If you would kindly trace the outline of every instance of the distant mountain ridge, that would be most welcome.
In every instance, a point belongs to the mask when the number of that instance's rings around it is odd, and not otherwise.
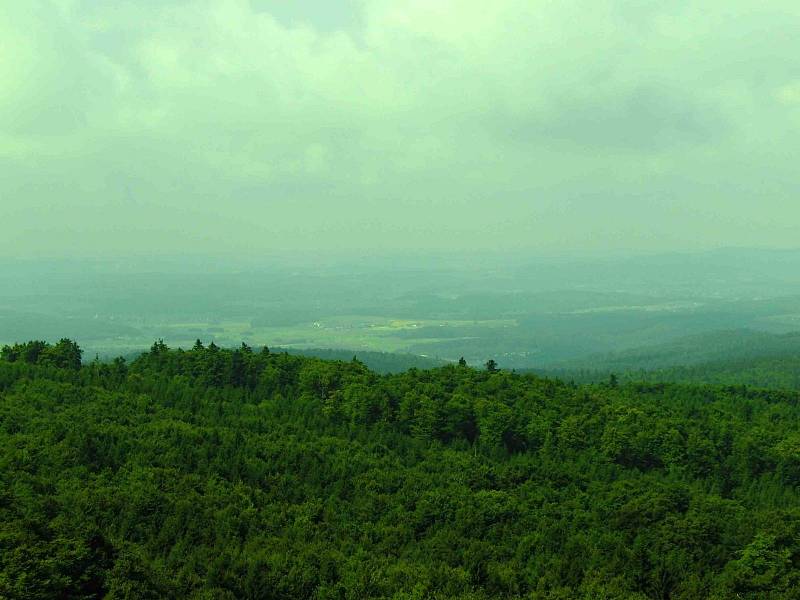
[[[578,382],[594,382],[607,381],[612,373],[624,381],[650,381],[751,386],[769,388],[800,389],[800,332],[778,334],[743,329],[688,336],[671,342],[566,362],[561,366],[551,369],[533,369],[538,373]]]
[[[553,366],[557,369],[586,368],[601,370],[659,369],[667,367],[693,365],[709,362],[739,360],[750,358],[781,355],[794,352],[800,353],[800,332],[776,334],[748,329],[733,329],[685,336],[669,342],[647,346],[616,352],[599,354],[562,362]]]

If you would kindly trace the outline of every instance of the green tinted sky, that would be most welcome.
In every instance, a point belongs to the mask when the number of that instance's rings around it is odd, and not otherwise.
[[[277,249],[531,249],[536,251],[657,250],[721,246],[796,246],[800,237],[800,3],[796,1],[504,0],[322,0],[295,2],[272,0],[29,0],[0,2],[0,255],[258,252]]]

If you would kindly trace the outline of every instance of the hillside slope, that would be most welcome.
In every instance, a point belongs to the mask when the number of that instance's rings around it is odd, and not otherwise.
[[[694,365],[706,363],[730,362],[761,358],[800,354],[800,332],[778,334],[746,329],[716,331],[683,337],[669,342],[642,346],[633,349],[611,353],[596,354],[584,358],[561,362],[554,368],[563,369],[589,369],[622,372],[627,371],[660,369],[668,367]]]
[[[286,352],[297,355],[320,358],[326,360],[335,360],[346,361],[355,358],[371,370],[381,374],[398,373],[414,368],[421,369],[429,369],[443,366],[448,363],[444,360],[413,354],[341,349],[305,348],[300,349],[290,348],[274,348],[279,352]]]
[[[530,370],[544,376],[556,377],[580,383],[606,382],[612,373],[623,381],[648,381],[705,384],[744,385],[765,388],[788,389],[800,389],[800,333],[776,334],[746,330],[734,330],[684,338],[671,343],[650,346],[629,351],[600,355],[581,361],[570,361],[561,368]]]

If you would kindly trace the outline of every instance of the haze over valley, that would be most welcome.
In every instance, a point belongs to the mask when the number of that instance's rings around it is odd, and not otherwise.
[[[0,296],[1,343],[10,343],[30,338],[56,340],[65,335],[81,340],[88,357],[130,355],[146,350],[155,338],[175,346],[190,348],[198,338],[227,348],[243,342],[301,351],[329,349],[357,355],[372,352],[411,354],[432,365],[457,362],[461,356],[478,367],[491,358],[508,369],[649,368],[726,357],[725,349],[759,340],[793,351],[798,348],[781,335],[800,331],[800,251],[731,250],[599,258],[566,258],[500,254],[438,256],[431,260],[405,255],[360,259],[341,257],[324,259],[271,257],[258,261],[188,258],[141,260],[11,260],[4,263]],[[611,357],[677,343],[693,339],[694,350],[655,360],[613,361]],[[725,342],[715,341],[715,336],[727,336]]]

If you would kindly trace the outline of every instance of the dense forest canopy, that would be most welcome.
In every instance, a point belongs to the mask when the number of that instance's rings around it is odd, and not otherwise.
[[[160,341],[136,360],[81,363],[81,349],[68,339],[54,345],[37,342],[4,347],[0,364],[0,597],[17,598],[494,598],[796,598],[800,583],[800,393],[734,386],[628,383],[577,385],[534,375],[456,365],[380,376],[357,361],[330,361],[247,347],[228,349],[198,342],[191,350],[172,350]]]

